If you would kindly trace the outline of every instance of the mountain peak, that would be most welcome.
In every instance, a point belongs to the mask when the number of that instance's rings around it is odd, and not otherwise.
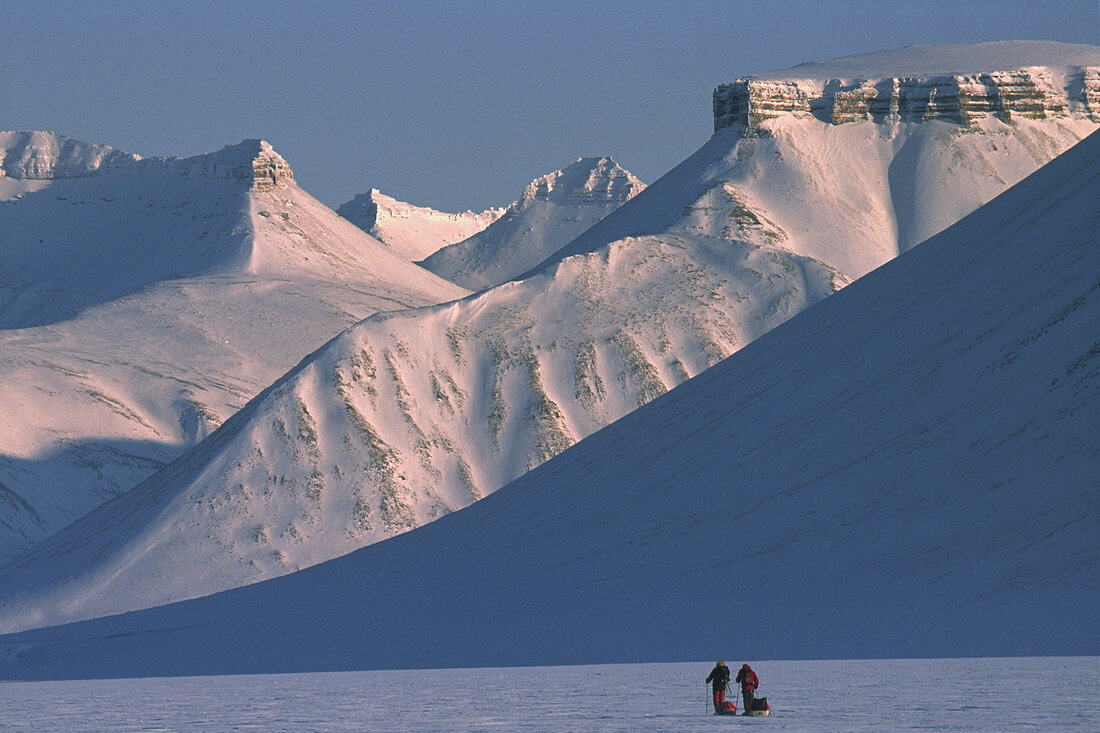
[[[543,200],[555,203],[570,203],[574,204],[593,203],[625,202],[645,188],[645,184],[619,165],[609,156],[595,157],[581,157],[565,168],[537,178],[527,186],[521,199],[516,203],[521,206],[533,200]]]
[[[270,190],[286,182],[293,182],[293,173],[288,163],[274,149],[268,142],[261,139],[245,139],[239,143],[225,146],[221,150],[184,159],[180,162],[198,174],[216,178],[233,178],[250,182],[254,191]]]
[[[488,227],[465,240],[443,248],[421,262],[425,268],[468,289],[479,290],[506,282],[524,273],[645,189],[645,184],[609,157],[580,157],[564,168],[536,178],[525,189],[521,197]]]

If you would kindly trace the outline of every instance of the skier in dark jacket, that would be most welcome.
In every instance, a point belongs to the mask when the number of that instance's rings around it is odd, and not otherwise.
[[[718,661],[715,667],[710,673],[706,679],[706,683],[712,683],[713,702],[716,713],[726,709],[728,705],[725,701],[725,694],[730,678],[730,671],[723,661]]]
[[[744,664],[737,674],[735,682],[740,684],[742,693],[744,707],[742,712],[747,715],[752,709],[752,702],[754,698],[755,691],[759,684],[759,680],[756,674],[748,664]]]

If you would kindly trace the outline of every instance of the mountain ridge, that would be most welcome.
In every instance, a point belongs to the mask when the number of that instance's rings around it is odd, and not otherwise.
[[[644,189],[646,185],[608,156],[579,158],[565,168],[538,177],[526,186],[520,198],[512,204],[489,226],[465,240],[443,248],[421,261],[421,265],[442,277],[472,290],[481,290],[512,280],[549,256]]]
[[[717,647],[735,645],[751,658],[922,657],[1098,653],[1092,610],[1097,592],[1096,508],[1091,487],[1100,457],[1091,434],[1100,405],[1092,331],[1100,302],[1096,285],[1100,135],[1095,134],[974,214],[756,341],[727,360],[602,430],[472,507],[406,534],[294,575],[189,602],[0,638],[0,675],[8,680],[699,659]],[[717,606],[753,610],[752,628],[694,623]]]
[[[942,119],[885,126],[868,119],[837,125],[794,114],[765,120],[753,129],[723,128],[680,166],[606,217],[528,276],[446,307],[376,318],[333,342],[310,370],[254,415],[239,442],[206,455],[213,463],[186,476],[169,472],[174,491],[196,500],[193,507],[156,527],[127,526],[126,531],[153,538],[146,557],[151,577],[178,579],[174,592],[202,593],[253,580],[291,570],[428,521],[489,493],[594,431],[702,371],[787,318],[962,217],[1097,128],[1088,118],[1004,121],[992,115],[967,128]],[[168,600],[163,586],[119,575],[113,587],[81,586],[82,614],[128,610],[130,602]],[[295,209],[271,207],[262,226],[273,232],[288,228]],[[175,546],[164,528],[199,527],[193,542]],[[135,564],[121,540],[104,562]],[[36,592],[52,593],[43,573],[25,569]],[[57,541],[79,548],[86,525]],[[56,605],[65,614],[76,608],[67,600]]]
[[[373,188],[338,207],[336,212],[379,240],[409,261],[422,260],[445,246],[459,242],[481,231],[503,214],[504,208],[490,208],[481,212],[448,213],[399,201]]]
[[[713,240],[657,241],[642,239],[615,243],[601,252],[563,262],[556,273],[503,286],[454,302],[424,309],[375,315],[330,341],[188,453],[112,503],[99,507],[0,572],[2,628],[58,618],[57,614],[100,615],[203,594],[289,572],[408,530],[472,503],[608,423],[681,382],[840,286],[833,271],[812,261]],[[84,557],[97,557],[95,567],[82,566]]]
[[[123,165],[107,169],[114,150],[44,133],[26,133],[12,146],[38,178],[0,177],[0,225],[5,235],[0,255],[0,497],[7,506],[0,531],[0,558],[8,559],[112,496],[118,495],[204,437],[264,387],[333,335],[378,310],[411,307],[463,297],[467,292],[402,259],[297,187],[287,163],[266,143],[254,139],[194,158],[140,160],[126,153]],[[29,139],[39,152],[23,156]]]
[[[64,579],[30,562],[5,577],[32,596],[56,598],[62,614],[96,615],[210,592],[294,570],[417,526],[479,499],[614,420],[697,374],[833,291],[955,221],[1043,164],[1098,125],[1087,119],[1003,120],[991,116],[968,128],[941,119],[887,127],[867,119],[835,126],[811,116],[782,115],[752,128],[721,129],[684,163],[621,205],[530,274],[451,306],[376,318],[333,342],[307,374],[254,414],[238,441],[194,463],[190,474],[171,473],[172,490],[197,501],[154,527],[115,523],[133,537],[150,537],[140,557],[129,555],[132,541],[104,536],[103,567],[144,567],[151,577],[176,579],[172,584],[142,582],[137,574],[111,574]],[[8,604],[5,629],[50,612],[50,601]],[[81,547],[88,541],[87,525],[78,525],[41,553]],[[557,189],[585,191],[595,159],[582,160],[576,185]],[[264,220],[279,228],[289,207]],[[535,183],[528,200],[554,192]],[[148,486],[126,499],[142,505]]]

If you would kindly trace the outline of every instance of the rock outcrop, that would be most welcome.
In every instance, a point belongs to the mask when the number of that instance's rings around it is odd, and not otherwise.
[[[963,75],[958,74],[870,79],[765,79],[743,78],[718,87],[713,94],[714,131],[735,125],[753,127],[763,120],[788,113],[815,117],[832,125],[867,119],[882,122],[919,122],[941,118],[967,127],[990,114],[1007,122],[1016,117],[1039,119],[1080,116],[1100,123],[1100,66],[1063,68],[1033,67]]]
[[[269,191],[284,182],[293,180],[293,173],[288,163],[266,141],[257,139],[247,139],[238,144],[227,146],[219,151],[182,160],[178,162],[189,167],[190,172],[209,177],[220,178],[233,178],[249,183],[254,191]]]
[[[248,184],[252,190],[262,192],[271,190],[286,182],[293,182],[293,173],[289,165],[273,148],[268,142],[258,139],[247,139],[239,143],[227,146],[218,151],[187,158],[158,158],[142,161],[149,167],[163,168],[183,174],[224,179],[236,179]]]

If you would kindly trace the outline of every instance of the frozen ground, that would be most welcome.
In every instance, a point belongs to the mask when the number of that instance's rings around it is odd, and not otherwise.
[[[131,731],[515,731],[711,731],[748,725],[768,730],[822,731],[909,730],[996,731],[1023,729],[1095,731],[1100,728],[1100,657],[984,659],[754,662],[761,679],[761,691],[774,708],[770,718],[716,718],[710,715],[705,678],[714,662],[554,667],[393,671],[0,684],[0,730]],[[728,658],[735,669],[743,660]]]

